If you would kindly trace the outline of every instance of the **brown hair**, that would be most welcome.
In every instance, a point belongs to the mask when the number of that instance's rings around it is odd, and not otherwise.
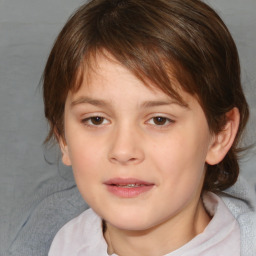
[[[234,107],[238,107],[240,114],[240,126],[234,143],[222,162],[214,166],[208,166],[203,189],[212,190],[222,190],[234,184],[239,174],[238,157],[238,141],[245,126],[249,115],[248,106],[241,86],[239,58],[235,44],[226,26],[217,14],[206,4],[198,0],[92,0],[87,4],[80,7],[68,21],[58,36],[48,59],[43,76],[43,83],[45,110],[45,115],[49,122],[51,128],[45,142],[49,142],[53,138],[57,139],[64,136],[63,119],[64,108],[67,95],[70,90],[78,90],[83,76],[78,76],[88,69],[97,53],[106,51],[143,81],[149,80],[166,93],[180,101],[183,101],[172,84],[170,77],[170,70],[185,91],[196,97],[204,110],[210,130],[214,133],[218,133],[225,127],[225,114]]]

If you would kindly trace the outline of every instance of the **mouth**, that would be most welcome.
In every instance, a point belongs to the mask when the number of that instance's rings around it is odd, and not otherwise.
[[[125,184],[127,185],[119,184],[112,184],[110,185],[119,187],[128,188],[132,188],[144,186],[145,185],[139,184]]]
[[[116,196],[124,198],[131,198],[136,197],[147,192],[153,188],[154,184],[152,183],[136,179],[131,178],[125,179],[119,178],[115,178],[109,180],[104,183],[106,186],[108,191]]]

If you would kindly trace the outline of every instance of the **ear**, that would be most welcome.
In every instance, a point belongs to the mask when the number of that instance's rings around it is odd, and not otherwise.
[[[227,121],[225,125],[224,129],[214,136],[206,157],[206,162],[210,165],[215,165],[222,161],[234,142],[238,129],[240,120],[240,116],[239,111],[237,108],[233,108],[233,109],[226,113],[226,119]]]
[[[68,165],[66,166],[71,166],[71,162],[69,154],[68,146],[64,138],[60,138],[59,140],[59,144],[62,154],[62,160],[63,164]]]

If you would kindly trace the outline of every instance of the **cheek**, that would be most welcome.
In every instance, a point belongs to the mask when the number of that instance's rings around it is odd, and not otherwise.
[[[69,152],[70,158],[74,171],[78,171],[89,170],[95,165],[95,163],[99,162],[99,154],[97,154],[92,145],[90,145],[87,143],[84,143],[75,145],[74,146],[73,148],[72,145],[68,148],[70,148]]]
[[[171,182],[173,186],[180,184],[180,186],[192,186],[192,184],[198,184],[198,180],[200,181],[204,173],[205,160],[207,152],[207,144],[205,139],[206,138],[202,139],[198,136],[192,136],[186,129],[186,133],[174,134],[177,136],[170,137],[170,139],[163,141],[163,143],[156,147],[154,151],[151,155],[153,161],[153,165],[157,166],[158,170],[163,174],[163,178],[167,179]]]
[[[72,140],[68,140],[69,156],[71,163],[74,175],[76,179],[77,183],[86,182],[87,182],[89,176],[93,177],[98,174],[95,170],[95,166],[101,162],[102,155],[101,155],[99,146],[88,139],[84,138],[81,136],[71,136]]]
[[[93,163],[97,161],[98,153],[101,147],[98,143],[97,137],[94,139],[89,135],[85,131],[83,126],[73,117],[67,115],[65,119],[70,121],[65,123],[65,129],[66,139],[68,147],[69,156],[74,172],[81,171],[89,169],[90,170]]]
[[[186,136],[186,134],[181,133],[183,134],[175,134],[169,138],[163,141],[156,147],[152,155],[155,156],[156,161],[157,161],[162,165],[166,167],[163,169],[168,169],[168,167],[172,169],[176,169],[187,166],[188,165],[192,168],[191,163],[193,166],[193,164],[198,156],[197,147],[196,142],[190,136]]]
[[[93,147],[87,144],[83,143],[82,144],[78,144],[74,147],[70,146],[70,155],[72,166],[74,177],[78,188],[82,196],[87,203],[96,200],[95,189],[95,184],[98,184],[101,180],[100,174],[97,168],[101,163],[100,158],[100,154],[97,154],[93,149]]]

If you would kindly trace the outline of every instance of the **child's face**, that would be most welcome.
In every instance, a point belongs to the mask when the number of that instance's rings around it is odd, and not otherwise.
[[[97,71],[91,73],[89,81],[85,79],[79,91],[73,94],[69,93],[66,101],[64,118],[66,144],[62,145],[63,157],[63,162],[68,165],[72,164],[77,185],[83,197],[92,208],[108,223],[120,229],[142,230],[175,220],[181,223],[190,219],[198,205],[205,172],[205,166],[213,140],[203,111],[196,99],[184,92],[181,95],[189,107],[182,106],[160,90],[148,88],[128,70],[116,62],[110,61],[103,57],[99,57]]]

